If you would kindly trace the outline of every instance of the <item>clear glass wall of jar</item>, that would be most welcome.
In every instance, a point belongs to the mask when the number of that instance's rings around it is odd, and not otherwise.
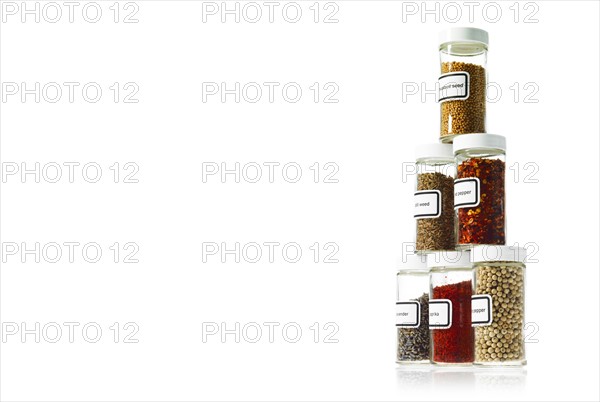
[[[527,256],[526,248],[503,246],[479,246],[474,248],[473,255],[475,278],[475,290],[472,303],[473,315],[473,325],[475,325],[475,363],[481,365],[526,365],[524,337],[525,313],[525,264]]]
[[[475,28],[450,28],[440,33],[440,51],[441,74],[439,78],[438,97],[441,115],[440,138],[442,142],[451,143],[456,136],[462,134],[486,132],[486,119],[487,55],[489,38],[486,31]]]
[[[416,222],[416,237],[415,241],[417,254],[445,250],[454,250],[456,243],[454,201],[454,190],[455,162],[451,144],[437,144],[424,144],[416,148],[416,163],[417,177],[415,182],[414,205],[414,215]]]
[[[457,172],[454,184],[454,206],[456,213],[457,247],[462,250],[476,245],[504,245],[506,240],[505,193],[505,175],[506,169],[505,158],[506,142],[504,136],[489,134],[470,134],[457,137],[453,145]]]
[[[430,273],[429,326],[431,330],[432,352],[432,362],[438,364],[467,365],[472,363],[474,359],[474,331],[471,321],[471,299],[473,291],[473,274],[469,251],[449,251],[429,254],[427,257]]]
[[[429,278],[429,271],[427,267],[425,256],[415,255],[406,256],[398,262],[399,268],[397,276],[396,320],[397,336],[397,352],[396,361],[401,364],[424,363],[430,363],[430,334],[428,324]]]

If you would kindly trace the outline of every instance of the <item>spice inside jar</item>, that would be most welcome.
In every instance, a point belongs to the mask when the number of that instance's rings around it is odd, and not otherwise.
[[[420,318],[418,326],[410,328],[402,327],[398,327],[397,332],[397,362],[414,362],[429,361],[430,347],[430,333],[428,323],[428,319],[429,313],[428,309],[429,295],[425,292],[420,298],[411,300],[418,302],[420,307]]]
[[[473,133],[486,133],[486,128],[485,124],[486,116],[486,72],[484,68],[475,64],[457,62],[442,63],[442,75],[439,80],[447,80],[451,77],[457,77],[450,73],[457,72],[463,73],[463,76],[468,77],[468,82],[469,91],[468,98],[464,99],[454,100],[450,99],[441,101],[441,114],[440,135],[443,141],[445,137],[452,137],[458,134]],[[446,86],[451,84],[443,84]]]
[[[502,246],[498,247],[484,246],[474,248],[475,284],[475,294],[473,298],[473,322],[475,326],[475,363],[489,365],[521,365],[526,363],[525,356],[524,331],[525,319],[525,266],[526,252],[525,248]]]
[[[428,255],[428,265],[431,269],[430,280],[430,293],[429,320],[432,342],[432,362],[439,364],[471,364],[474,359],[474,331],[471,320],[471,299],[473,292],[472,270],[468,251],[461,252],[449,252],[433,253]]]
[[[410,254],[398,261],[400,268],[397,275],[396,321],[397,333],[397,348],[396,361],[401,364],[430,363],[430,349],[429,312],[428,308],[429,296],[429,271],[427,267],[425,255]]]
[[[417,171],[416,190],[414,196],[414,216],[416,220],[416,251],[420,253],[443,250],[454,250],[456,242],[455,234],[454,191],[454,181],[455,167],[451,144],[423,144],[416,149]]]
[[[438,80],[438,99],[440,103],[440,114],[441,118],[440,131],[440,138],[442,142],[451,143],[457,134],[486,133],[486,100],[487,74],[486,69],[488,44],[489,40],[487,31],[475,28],[451,28],[441,32],[440,37],[440,51],[441,75]]]
[[[456,139],[454,146],[457,168],[457,173],[454,185],[454,206],[456,210],[457,240],[457,245],[463,248],[480,244],[505,245],[505,163],[504,159],[506,146],[504,137],[490,134],[472,134],[462,136]]]

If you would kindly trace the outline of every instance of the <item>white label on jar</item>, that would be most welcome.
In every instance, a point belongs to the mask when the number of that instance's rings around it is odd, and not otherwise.
[[[484,326],[492,324],[492,297],[489,295],[473,295],[471,300],[472,312],[472,326]]]
[[[396,302],[396,326],[401,327],[415,328],[420,326],[421,307],[419,301],[411,301],[407,302]]]
[[[429,301],[429,327],[433,329],[443,329],[450,328],[452,324],[452,302],[447,299],[433,299]]]
[[[479,178],[474,177],[470,178],[456,179],[454,182],[454,209],[468,207],[470,208],[478,206],[480,202],[480,183]]]
[[[451,72],[440,76],[438,80],[438,102],[442,102],[452,100],[465,100],[469,98],[470,90],[470,76],[468,72]]]
[[[414,193],[414,216],[416,219],[433,218],[438,218],[441,214],[441,192],[438,190],[426,190],[422,191],[418,191]]]

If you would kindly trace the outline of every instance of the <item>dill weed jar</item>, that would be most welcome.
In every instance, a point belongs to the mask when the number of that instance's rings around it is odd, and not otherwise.
[[[430,270],[429,326],[431,333],[432,362],[439,364],[471,364],[474,359],[474,331],[471,320],[471,300],[473,292],[473,274],[469,251],[446,251],[427,255],[427,264]]]
[[[506,228],[505,215],[505,156],[506,142],[504,136],[489,134],[471,134],[459,136],[455,140],[453,146],[457,170],[456,179],[454,183],[454,206],[456,210],[457,248],[462,249],[481,244],[504,245]]]
[[[475,28],[450,28],[440,33],[440,46],[439,50],[441,67],[441,75],[438,80],[438,100],[440,104],[441,123],[440,128],[440,138],[442,142],[451,143],[456,135],[470,133],[486,133],[486,97],[487,75],[486,68],[488,44],[489,40],[487,31]]]
[[[414,254],[405,256],[403,261],[399,263],[400,267],[397,276],[396,320],[397,334],[397,354],[396,359],[397,363],[429,363],[430,349],[430,337],[428,317],[429,285],[429,272],[426,262],[426,257]]]
[[[417,173],[414,197],[414,217],[416,221],[416,252],[421,253],[443,250],[454,250],[456,242],[455,236],[454,187],[455,164],[451,144],[423,144],[416,148],[416,169]]]
[[[526,248],[503,246],[478,246],[473,249],[473,256],[475,276],[475,293],[472,300],[472,320],[475,327],[475,363],[483,365],[526,365],[524,337],[525,313],[525,263],[527,256]]]

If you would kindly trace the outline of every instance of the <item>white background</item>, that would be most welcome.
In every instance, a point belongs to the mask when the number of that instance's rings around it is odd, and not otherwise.
[[[80,162],[72,184],[65,166],[59,183],[17,174],[3,177],[1,195],[1,239],[3,247],[67,242],[98,243],[104,252],[99,263],[86,263],[79,247],[71,264],[65,254],[58,263],[3,253],[0,312],[4,339],[0,345],[0,396],[2,400],[361,400],[445,399],[598,400],[598,135],[599,7],[597,2],[536,2],[531,5],[495,2],[483,17],[484,2],[478,3],[471,22],[465,4],[458,2],[463,17],[452,25],[455,11],[441,3],[427,2],[440,11],[421,20],[422,3],[337,1],[336,23],[324,23],[322,19],[336,8],[320,6],[319,23],[314,22],[313,2],[299,2],[303,14],[298,24],[285,21],[279,4],[271,24],[262,2],[263,18],[255,23],[212,15],[203,23],[202,1],[137,1],[136,24],[121,21],[134,8],[121,9],[118,24],[113,21],[112,1],[99,3],[104,14],[98,23],[85,22],[79,5],[70,24],[66,5],[59,23],[6,13],[4,0],[0,35],[0,79],[4,87],[0,115],[2,172],[17,164]],[[395,364],[395,262],[404,242],[413,241],[412,176],[403,181],[403,163],[411,163],[415,144],[437,141],[440,110],[432,95],[403,97],[403,87],[412,82],[432,88],[439,72],[437,31],[450,26],[478,26],[490,31],[489,80],[502,89],[502,97],[488,105],[488,131],[508,137],[508,243],[535,243],[537,263],[527,265],[527,320],[539,328],[527,344],[528,364],[524,370],[482,370],[400,369]],[[278,247],[273,264],[265,256],[257,263],[221,261],[218,255],[202,259],[202,243],[297,242],[304,252],[298,264],[285,262]],[[211,176],[203,183],[202,162],[251,163],[299,163],[304,173],[298,183],[288,183],[277,169],[273,184],[266,175],[256,184]],[[280,82],[272,104],[265,93],[258,103],[213,96],[202,102],[203,83]],[[228,324],[278,322],[273,343],[265,330],[257,343],[216,335],[202,339],[203,322]],[[72,104],[66,91],[57,103],[5,94],[6,83],[26,82],[29,89],[52,82],[79,82]],[[31,329],[51,323],[78,322],[74,341],[70,344],[66,326],[59,342],[6,333],[13,322]],[[138,263],[123,263],[123,249],[115,263],[110,245],[136,242]],[[103,88],[101,101],[92,104],[81,97],[81,87],[91,81]],[[98,162],[104,175],[97,183],[89,183],[81,176],[81,165]],[[300,101],[290,104],[280,94],[287,82],[296,82],[304,89]],[[287,342],[280,332],[285,323],[297,323],[304,331],[298,343]],[[87,323],[96,323],[104,330],[98,343],[86,342],[80,330]],[[338,86],[337,103],[323,103],[324,85],[330,81]],[[337,263],[324,263],[324,243],[338,244]],[[126,162],[136,163],[138,183],[123,183]],[[326,162],[336,163],[338,183],[323,183]],[[123,103],[127,81],[138,85],[137,103]],[[137,324],[136,343],[124,343],[128,321]],[[337,324],[336,343],[325,343],[327,322]],[[117,81],[122,89],[116,104],[110,86]],[[322,89],[316,104],[310,86],[318,82]],[[121,174],[116,184],[110,165],[119,162]],[[316,264],[311,246],[317,241],[322,249]],[[116,344],[110,327],[117,321],[121,330]],[[319,183],[314,183],[312,164],[320,163]],[[316,344],[311,326],[317,321],[321,329]],[[533,184],[523,180],[537,166]],[[498,7],[503,15],[492,23]]]

